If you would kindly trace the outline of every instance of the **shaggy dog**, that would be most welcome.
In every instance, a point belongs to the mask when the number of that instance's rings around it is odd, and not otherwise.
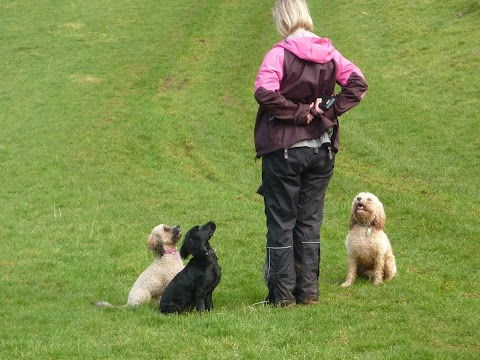
[[[151,299],[158,305],[160,299],[166,287],[175,276],[179,272],[184,268],[183,262],[177,250],[176,245],[181,237],[181,230],[180,226],[176,226],[172,227],[164,224],[160,224],[154,228],[148,238],[147,245],[157,256],[153,263],[141,274],[133,285],[130,291],[127,302],[124,306],[134,306],[148,303]],[[113,306],[105,301],[91,303],[97,306]]]
[[[345,282],[340,286],[345,287],[352,285],[355,280],[357,275],[369,278],[375,286],[394,277],[397,271],[395,261],[391,245],[387,236],[384,232],[386,218],[383,205],[375,195],[363,192],[356,195],[352,203],[350,221],[350,229],[346,241],[346,245],[348,257],[348,272]]]
[[[160,302],[160,311],[165,314],[176,313],[180,313],[190,311],[195,307],[198,312],[206,311],[213,309],[212,292],[220,281],[221,275],[221,271],[215,251],[210,247],[209,242],[215,231],[217,225],[212,221],[202,226],[195,226],[187,232],[185,239],[180,251],[181,256],[185,259],[191,255],[192,257],[184,269],[176,275],[165,290]]]

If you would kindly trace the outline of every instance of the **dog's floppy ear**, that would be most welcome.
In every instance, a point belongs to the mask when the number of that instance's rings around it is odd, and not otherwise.
[[[377,201],[376,206],[375,212],[375,216],[372,222],[372,226],[379,230],[383,230],[385,228],[386,220],[386,216],[383,205],[380,201]]]
[[[350,231],[358,222],[355,216],[354,208],[355,200],[352,204],[350,216]]]
[[[350,217],[350,230],[352,230],[354,226],[358,224],[358,222],[355,218],[355,215],[352,214]]]
[[[184,243],[180,252],[180,254],[184,259],[190,255],[194,257],[199,257],[205,254],[207,251],[206,247],[202,240],[196,237],[193,238],[189,241]]]
[[[152,233],[148,238],[147,244],[148,248],[159,256],[163,256],[164,255],[164,251],[162,243],[162,241],[157,234]]]
[[[352,211],[350,218],[350,231],[358,222],[355,217],[354,213]]]
[[[188,242],[191,241],[189,237],[187,238],[186,238],[180,250],[180,255],[182,259],[186,259],[190,254],[190,252],[188,248]]]
[[[156,252],[159,257],[163,256],[165,253],[165,251],[161,242],[160,241],[158,248],[157,246]]]

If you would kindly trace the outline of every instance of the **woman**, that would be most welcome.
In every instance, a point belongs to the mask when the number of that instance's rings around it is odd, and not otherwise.
[[[322,221],[325,191],[333,173],[335,154],[338,150],[338,117],[359,103],[367,91],[367,84],[360,69],[340,54],[327,38],[321,38],[312,33],[313,25],[305,0],[277,0],[272,13],[277,30],[283,39],[266,54],[255,81],[255,97],[259,105],[256,121],[254,136],[257,157],[262,157],[262,194],[264,198],[267,227],[267,255],[265,273],[269,293],[268,302],[278,306],[290,306],[296,304],[318,304],[319,288],[318,284],[320,253],[320,229]],[[325,103],[332,95],[335,100],[333,106],[326,110]],[[341,92],[334,94],[335,83],[341,85]]]

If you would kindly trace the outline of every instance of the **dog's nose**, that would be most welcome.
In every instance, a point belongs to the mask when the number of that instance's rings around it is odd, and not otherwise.
[[[361,201],[362,198],[361,197],[357,197],[357,201]]]

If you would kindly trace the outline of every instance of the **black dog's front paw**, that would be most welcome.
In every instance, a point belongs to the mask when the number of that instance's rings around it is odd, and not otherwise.
[[[206,307],[206,310],[209,311],[213,309],[213,302],[212,295],[211,293],[207,295],[205,303]]]
[[[200,312],[204,312],[206,310],[205,301],[201,300],[202,301],[197,301],[196,306],[195,306],[197,311]]]

